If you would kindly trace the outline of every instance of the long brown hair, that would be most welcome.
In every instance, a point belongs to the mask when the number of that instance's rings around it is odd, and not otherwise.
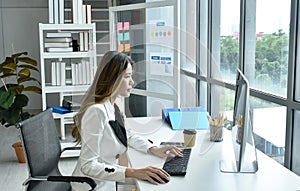
[[[81,141],[80,131],[81,127],[81,120],[85,112],[89,106],[99,103],[103,103],[107,99],[115,95],[120,85],[121,80],[123,75],[129,64],[134,65],[133,61],[126,55],[122,53],[115,51],[108,51],[103,57],[98,67],[93,81],[91,85],[84,96],[82,100],[80,109],[78,113],[74,117],[75,125],[72,132],[72,136],[74,137],[76,142],[80,143]]]

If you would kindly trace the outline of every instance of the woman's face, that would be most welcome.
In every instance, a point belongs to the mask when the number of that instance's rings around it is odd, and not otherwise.
[[[130,64],[128,64],[127,69],[126,69],[121,81],[120,87],[118,91],[118,95],[121,96],[125,97],[129,97],[132,90],[132,85],[133,87],[134,82],[132,78],[132,65]]]

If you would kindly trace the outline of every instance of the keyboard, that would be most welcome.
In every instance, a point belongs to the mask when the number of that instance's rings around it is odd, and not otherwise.
[[[180,157],[176,156],[170,159],[168,157],[164,164],[163,169],[167,172],[172,176],[185,176],[191,151],[191,149],[188,149],[186,148],[182,150],[183,157]]]

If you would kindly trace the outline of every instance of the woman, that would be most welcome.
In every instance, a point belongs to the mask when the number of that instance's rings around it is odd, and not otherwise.
[[[139,169],[130,168],[118,165],[118,157],[127,150],[127,145],[146,153],[147,152],[160,157],[166,157],[168,150],[178,156],[182,156],[179,148],[172,146],[168,146],[160,147],[154,146],[149,142],[138,136],[133,134],[130,130],[124,128],[124,118],[121,114],[119,109],[115,103],[118,96],[128,97],[132,89],[134,83],[132,79],[133,63],[125,54],[114,51],[109,51],[104,56],[96,72],[94,81],[84,97],[82,103],[80,110],[75,117],[76,125],[72,133],[77,142],[81,142],[81,151],[80,156],[73,174],[75,176],[88,176],[94,179],[97,184],[96,190],[116,190],[116,182],[123,181],[128,177],[146,180],[154,184],[159,184],[153,178],[157,179],[160,183],[164,183],[163,179],[169,180],[169,174],[162,169],[155,167],[147,167]],[[89,187],[86,184],[72,183],[73,190],[83,190]]]

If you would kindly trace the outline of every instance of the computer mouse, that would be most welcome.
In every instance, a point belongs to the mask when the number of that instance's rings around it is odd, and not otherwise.
[[[158,174],[157,175],[166,183],[170,182],[169,181],[169,180],[165,178]],[[154,181],[160,184],[162,183],[160,182],[158,181],[160,180],[155,179],[157,178],[151,177]]]

